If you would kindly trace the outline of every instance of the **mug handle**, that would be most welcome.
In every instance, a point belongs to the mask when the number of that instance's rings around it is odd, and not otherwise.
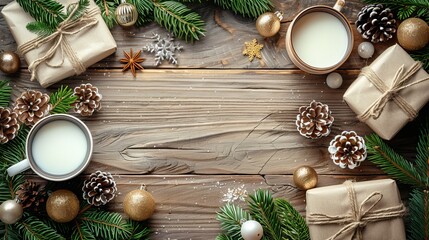
[[[337,11],[341,12],[342,9],[345,5],[345,0],[337,0],[337,1],[334,6],[333,9],[337,10]]]
[[[30,164],[28,159],[25,159],[9,167],[7,170],[8,175],[11,176],[11,177],[16,175],[29,169],[30,169]]]

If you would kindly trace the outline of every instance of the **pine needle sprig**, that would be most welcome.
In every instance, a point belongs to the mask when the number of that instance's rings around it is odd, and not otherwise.
[[[225,231],[232,239],[239,239],[240,235],[242,221],[251,220],[252,218],[249,213],[240,207],[232,204],[226,204],[226,205],[220,208],[220,212],[217,215],[217,220],[220,221],[221,225],[221,229]]]
[[[110,1],[106,0],[95,0],[95,2],[99,8],[101,12],[101,15],[103,19],[108,27],[108,28],[112,28],[116,23],[115,12],[115,10],[119,3],[119,0]]]
[[[68,112],[72,107],[72,104],[77,100],[77,96],[74,95],[74,90],[67,86],[61,86],[57,91],[50,94],[50,102],[52,106],[51,114],[64,113]]]
[[[184,40],[193,42],[195,40],[199,40],[200,36],[204,36],[205,30],[205,24],[197,13],[193,12],[183,4],[179,2],[171,1],[166,1],[162,2],[154,2],[155,9],[154,10],[154,20],[169,31],[175,36]]]
[[[295,240],[310,240],[309,234],[309,230],[305,220],[295,208],[285,199],[277,198],[275,201],[276,208],[278,209],[280,220],[282,226],[283,232],[288,239]]]
[[[415,51],[410,53],[411,56],[414,60],[419,61],[423,63],[423,67],[428,73],[429,71],[429,45],[420,50]],[[429,17],[427,21],[429,24]]]
[[[407,239],[412,240],[416,240],[429,239],[429,192],[426,190],[414,189],[411,194],[409,201],[409,215],[407,225],[408,230]]]
[[[214,0],[214,3],[220,6],[225,9],[231,9],[234,13],[242,15],[243,17],[247,17],[256,18],[260,15],[266,12],[271,10],[273,7],[272,1],[268,0],[256,0],[252,1],[246,0]]]
[[[9,81],[5,80],[0,80],[0,107],[8,107],[11,98],[12,88],[9,84]]]
[[[127,223],[130,227],[131,231],[131,235],[130,238],[126,238],[129,240],[147,240],[149,239],[150,229],[143,224],[139,222],[134,221],[128,218]]]
[[[83,213],[79,218],[81,225],[85,226],[97,237],[105,239],[125,239],[131,235],[130,226],[123,221],[122,216],[118,213],[103,211],[96,209],[94,210],[89,210]]]
[[[77,4],[77,8],[74,12],[75,5],[73,4],[69,5],[67,9],[67,13],[66,18],[68,18],[72,13],[71,20],[73,21],[78,19],[82,17],[82,16],[85,12],[89,6],[89,0],[79,0],[79,2]]]
[[[236,238],[227,235],[225,234],[219,234],[216,238],[215,240],[240,240],[240,238],[238,237],[234,237]]]
[[[403,20],[412,17],[419,17],[429,22],[429,1],[425,0],[363,0],[364,3],[369,4],[381,4],[395,11],[397,14],[398,19]]]
[[[428,188],[429,184],[429,116],[428,118],[425,122],[425,123],[421,129],[421,130],[418,141],[416,150],[417,152],[415,164],[416,164],[416,168],[422,178],[426,180],[425,184]],[[426,178],[423,177],[426,176]]]
[[[24,0],[17,0],[18,4],[38,22],[44,23],[52,28],[56,28],[66,17],[63,12],[64,6],[55,0],[30,0],[32,1]]]
[[[154,2],[150,0],[128,0],[128,2],[132,4],[136,7],[138,14],[138,19],[136,23],[137,28],[138,27],[142,26],[145,24],[154,20],[154,11],[155,5],[154,7]]]
[[[38,35],[39,36],[45,37],[50,35],[54,33],[56,30],[57,29],[49,25],[44,22],[42,22],[34,21],[36,22],[32,22],[28,23],[26,27],[28,31],[32,32]]]
[[[65,240],[65,238],[57,233],[56,231],[45,224],[36,217],[34,216],[24,216],[22,220],[19,221],[13,226],[17,228],[21,236],[26,240],[31,240],[52,239]]]

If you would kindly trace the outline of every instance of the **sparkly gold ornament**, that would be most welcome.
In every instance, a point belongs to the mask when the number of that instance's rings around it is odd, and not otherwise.
[[[146,220],[151,217],[155,210],[155,201],[153,197],[150,193],[145,190],[141,189],[137,189],[130,192],[125,196],[123,203],[124,210],[125,214],[129,216],[130,219],[137,221],[142,221]]]
[[[400,24],[398,28],[397,35],[398,43],[405,49],[411,51],[419,50],[423,48],[428,44],[429,40],[429,27],[427,23],[423,20],[418,18],[409,18],[404,21]]]
[[[312,167],[308,166],[301,166],[294,171],[293,175],[293,179],[295,184],[299,189],[303,190],[307,190],[316,187],[318,182],[318,175],[317,173]]]
[[[68,190],[62,189],[54,192],[49,196],[46,205],[46,210],[49,217],[53,220],[60,223],[64,223],[69,222],[75,218],[78,214],[80,209],[79,201],[76,195],[72,192]]]
[[[15,201],[17,200],[5,200],[0,206],[0,221],[4,223],[5,224],[13,224],[15,223],[22,217],[23,213],[23,208],[20,204]]]
[[[281,12],[277,11],[275,13],[269,12],[263,13],[265,14],[260,15],[256,21],[256,28],[260,35],[264,37],[271,37],[277,34],[280,29],[280,24],[283,17]]]
[[[15,53],[10,51],[5,51],[1,53],[0,54],[0,70],[5,73],[8,74],[12,74],[17,72],[20,68],[20,60],[19,56]]]
[[[121,4],[116,8],[115,12],[115,16],[118,24],[123,27],[128,27],[132,26],[137,22],[138,18],[138,13],[136,7],[132,4],[128,3],[123,0]]]
[[[258,43],[256,39],[254,39],[250,42],[245,42],[245,48],[243,52],[243,55],[245,55],[249,56],[249,61],[252,62],[255,56],[256,57],[260,59],[262,58],[262,57],[260,52],[263,47],[263,45]]]

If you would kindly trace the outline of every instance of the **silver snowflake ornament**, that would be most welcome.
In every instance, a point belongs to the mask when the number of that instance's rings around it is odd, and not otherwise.
[[[174,38],[169,35],[168,34],[166,38],[160,38],[162,37],[158,34],[154,34],[153,38],[155,42],[150,44],[143,47],[143,51],[146,51],[151,53],[155,53],[155,65],[157,66],[161,64],[162,62],[166,60],[173,64],[177,65],[177,60],[175,54],[176,51],[180,51],[184,47],[174,43]]]

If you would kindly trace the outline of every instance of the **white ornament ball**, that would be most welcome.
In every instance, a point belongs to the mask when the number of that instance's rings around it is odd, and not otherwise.
[[[363,42],[359,44],[358,49],[358,53],[361,58],[367,59],[372,57],[375,51],[374,45],[370,42]]]
[[[254,220],[249,220],[245,222],[244,222],[241,227],[241,235],[244,240],[260,240],[263,236],[263,229],[260,223]]]
[[[333,72],[328,75],[326,79],[327,86],[333,89],[337,89],[337,88],[341,87],[342,83],[343,83],[343,79],[341,75],[339,73]]]
[[[18,203],[14,200],[5,200],[0,206],[0,221],[6,224],[13,224],[15,223],[22,217],[23,213],[23,207]]]

